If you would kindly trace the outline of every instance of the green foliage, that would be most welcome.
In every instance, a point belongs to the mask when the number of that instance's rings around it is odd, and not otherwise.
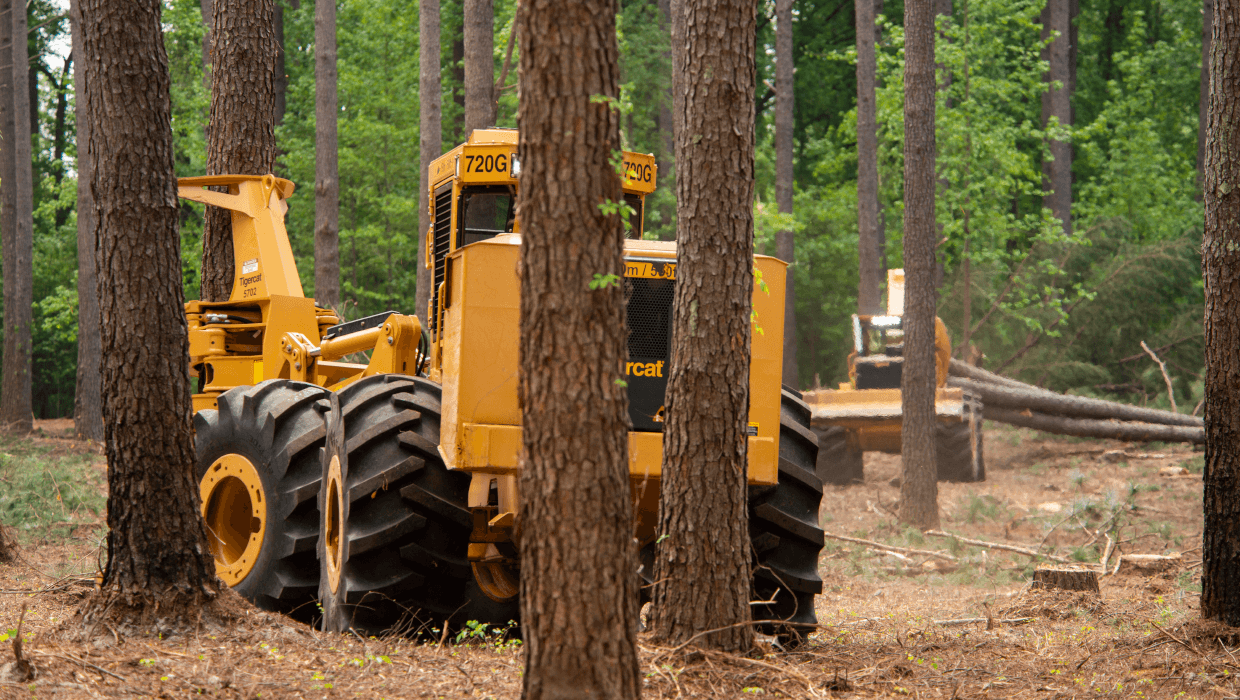
[[[93,462],[90,455],[59,454],[50,447],[24,438],[0,436],[0,521],[16,531],[21,542],[34,543],[67,537],[80,528],[101,526],[98,516],[103,512],[106,472]]]

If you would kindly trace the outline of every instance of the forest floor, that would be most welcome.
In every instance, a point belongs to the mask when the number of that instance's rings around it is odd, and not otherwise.
[[[1164,572],[1121,570],[1101,579],[1101,596],[1038,593],[1027,586],[1034,565],[1029,556],[929,537],[896,525],[898,456],[867,454],[865,484],[826,488],[821,514],[827,533],[953,555],[956,561],[916,556],[900,558],[847,542],[829,539],[820,563],[826,590],[817,600],[820,629],[798,650],[782,650],[768,637],[748,656],[665,649],[640,638],[645,698],[813,697],[1098,697],[1229,698],[1239,696],[1240,632],[1199,623],[1202,452],[1180,445],[1140,445],[1062,438],[987,424],[985,483],[939,485],[944,531],[987,542],[1016,545],[1082,562],[1099,562],[1111,532],[1123,553],[1183,555]],[[321,633],[282,616],[247,609],[242,624],[173,638],[126,636],[101,628],[91,643],[66,641],[77,607],[90,594],[101,555],[106,469],[99,446],[71,440],[71,424],[47,422],[32,439],[0,439],[0,519],[15,529],[21,549],[18,563],[0,566],[0,630],[12,637],[25,607],[23,654],[39,672],[29,683],[0,682],[0,698],[190,697],[255,698],[519,698],[523,648],[503,635],[484,631],[440,644]],[[0,662],[13,660],[10,644],[0,644]]]

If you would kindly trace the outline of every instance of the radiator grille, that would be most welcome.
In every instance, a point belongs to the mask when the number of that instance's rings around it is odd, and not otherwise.
[[[446,256],[450,251],[452,188],[452,183],[450,182],[435,190],[433,251],[434,269],[433,286],[431,292],[431,328],[438,329],[438,290],[445,277]]]

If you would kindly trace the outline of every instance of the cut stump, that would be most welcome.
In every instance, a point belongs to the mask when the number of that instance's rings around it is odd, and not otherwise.
[[[1031,588],[1036,589],[1070,591],[1083,591],[1100,594],[1097,571],[1078,567],[1045,567],[1035,568]]]

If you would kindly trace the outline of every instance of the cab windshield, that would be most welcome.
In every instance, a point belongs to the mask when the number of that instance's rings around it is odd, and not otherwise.
[[[458,247],[485,240],[499,234],[513,231],[515,208],[515,192],[511,186],[477,186],[464,188],[459,199],[458,222]]]

